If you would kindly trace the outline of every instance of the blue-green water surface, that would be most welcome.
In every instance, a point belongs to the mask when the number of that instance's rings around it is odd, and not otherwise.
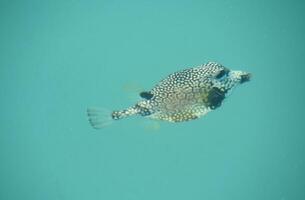
[[[150,1],[60,0],[40,1],[36,0],[20,1],[0,1],[0,93],[1,97],[0,132],[0,200],[301,200],[305,199],[305,126],[304,119],[305,83],[304,79],[305,67],[305,2],[300,0],[289,1],[261,0]],[[168,74],[187,67],[199,65],[208,61],[217,61],[230,68],[248,71],[253,74],[253,81],[238,87],[219,109],[198,120],[176,124],[168,123],[152,124],[146,119],[135,117],[116,122],[101,130],[94,130],[87,121],[86,110],[88,106],[99,106],[111,110],[124,108],[134,103],[139,96],[132,91],[141,88],[148,90]]]

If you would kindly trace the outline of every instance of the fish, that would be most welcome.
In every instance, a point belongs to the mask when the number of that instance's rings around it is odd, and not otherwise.
[[[197,119],[220,107],[225,99],[231,94],[231,91],[239,85],[251,80],[252,74],[248,72],[235,70],[231,70],[219,63],[215,62],[209,62],[198,66],[185,69],[175,72],[169,75],[156,84],[151,90],[139,92],[141,100],[129,107],[125,109],[113,111],[107,114],[102,110],[94,108],[88,108],[87,111],[89,121],[93,128],[99,129],[107,125],[113,121],[115,121],[132,116],[137,115],[155,120],[158,120],[170,122],[183,122]]]

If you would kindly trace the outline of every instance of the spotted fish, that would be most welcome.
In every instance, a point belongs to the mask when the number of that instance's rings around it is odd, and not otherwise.
[[[119,111],[114,111],[106,117],[109,121],[117,120],[134,115],[138,115],[153,119],[174,122],[181,122],[196,119],[221,106],[222,102],[228,95],[232,89],[241,84],[250,80],[251,74],[246,72],[231,70],[216,62],[208,62],[208,63],[195,67],[182,70],[169,75],[169,76],[162,80],[153,88],[149,91],[144,91],[139,94],[142,99],[133,106]],[[88,109],[87,111],[91,125],[95,128],[101,128],[106,124],[105,117],[101,119],[100,110],[96,109]]]

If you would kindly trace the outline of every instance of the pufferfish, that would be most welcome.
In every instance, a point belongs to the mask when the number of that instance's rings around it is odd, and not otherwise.
[[[139,115],[147,118],[172,122],[182,122],[197,119],[218,108],[221,106],[223,101],[235,87],[250,80],[251,74],[247,72],[239,71],[234,71],[216,62],[208,62],[208,63],[195,67],[182,70],[171,74],[161,81],[149,91],[144,91],[139,94],[142,99],[134,105],[125,109],[112,112],[105,116],[103,111],[96,109],[88,109],[87,112],[91,124],[94,128],[98,129],[103,127],[111,121],[118,120],[135,115]]]

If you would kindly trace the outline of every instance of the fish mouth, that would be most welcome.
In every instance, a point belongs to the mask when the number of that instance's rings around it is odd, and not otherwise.
[[[246,73],[244,74],[243,74],[239,77],[241,77],[240,82],[241,84],[246,82],[250,81],[250,80],[252,76],[252,74],[250,73]]]

